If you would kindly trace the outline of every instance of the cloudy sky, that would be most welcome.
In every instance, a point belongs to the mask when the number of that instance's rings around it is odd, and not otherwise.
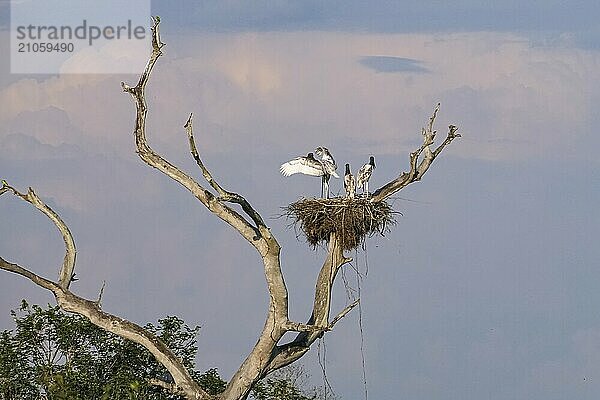
[[[350,162],[356,169],[374,153],[378,164],[370,186],[385,184],[407,166],[408,153],[419,145],[420,131],[438,101],[442,103],[437,125],[442,136],[450,123],[458,125],[463,136],[444,151],[423,180],[398,194],[393,207],[402,213],[390,234],[369,240],[366,252],[355,253],[355,267],[367,275],[361,284],[365,358],[369,398],[497,400],[506,399],[595,399],[600,389],[600,251],[596,237],[600,223],[600,163],[597,159],[600,91],[600,3],[593,1],[369,1],[228,1],[152,2],[153,13],[162,16],[162,35],[167,47],[149,83],[149,139],[154,148],[187,171],[200,176],[189,156],[183,124],[191,111],[195,116],[196,134],[205,162],[224,186],[243,193],[260,210],[283,245],[282,258],[293,320],[306,321],[323,250],[311,251],[281,217],[281,207],[305,195],[319,194],[319,180],[300,176],[284,179],[277,169],[282,162],[324,144],[330,148],[339,164]],[[104,309],[143,324],[171,314],[201,326],[199,367],[218,367],[227,378],[251,348],[263,324],[268,300],[260,259],[236,232],[213,217],[181,188],[136,158],[132,133],[134,108],[130,97],[121,92],[120,81],[135,83],[135,75],[11,75],[8,57],[0,59],[0,177],[23,190],[30,186],[63,216],[74,234],[78,248],[76,292],[94,299],[105,280]],[[62,259],[62,241],[49,222],[26,205],[4,195],[0,200],[0,255],[53,278]],[[327,375],[336,393],[344,399],[364,399],[358,312],[340,322],[325,339]],[[52,298],[24,279],[4,273],[0,280],[0,330],[13,327],[9,312],[24,298],[36,303],[52,302]],[[8,1],[0,2],[0,53],[8,53]],[[321,378],[316,349],[303,361],[317,384]],[[340,282],[335,298],[336,308],[346,304],[344,285]],[[345,277],[356,287],[356,274],[349,268]]]

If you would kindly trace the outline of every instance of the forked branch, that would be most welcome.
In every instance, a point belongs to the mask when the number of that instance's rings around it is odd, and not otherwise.
[[[358,300],[348,306],[337,315],[333,320],[329,321],[331,306],[331,298],[335,279],[340,268],[353,260],[344,256],[341,242],[335,233],[332,233],[329,240],[327,257],[320,271],[315,288],[315,294],[312,313],[306,325],[311,326],[324,327],[320,329],[305,330],[300,332],[291,342],[285,344],[279,345],[275,348],[266,373],[269,373],[293,363],[307,353],[311,345],[327,331],[332,329],[335,324],[359,304]]]
[[[131,94],[136,106],[136,120],[134,132],[138,154],[145,163],[170,177],[190,191],[195,197],[215,215],[236,229],[259,253],[263,262],[270,302],[264,327],[255,346],[231,379],[225,390],[220,397],[224,399],[244,399],[261,376],[277,343],[286,331],[288,320],[288,296],[280,265],[280,246],[258,213],[241,195],[227,191],[218,184],[203,163],[197,150],[193,134],[191,115],[185,125],[191,152],[202,172],[204,177],[216,194],[201,185],[190,176],[155,152],[147,143],[146,132],[146,124],[147,108],[145,94],[145,88],[156,61],[162,54],[163,45],[159,31],[159,19],[155,18],[152,30],[152,54],[135,88],[122,83],[123,90]],[[249,220],[226,204],[226,203],[238,203]]]
[[[69,289],[69,282],[74,274],[75,262],[75,249],[72,236],[67,226],[54,210],[53,210],[39,198],[31,188],[26,193],[22,193],[3,181],[0,194],[10,192],[18,198],[34,206],[50,219],[59,229],[66,244],[66,250],[65,261],[62,266],[58,281],[54,282],[39,275],[15,263],[9,262],[0,257],[0,269],[20,275],[30,280],[35,284],[53,293],[59,306],[65,311],[79,314],[87,318],[94,324],[105,330],[142,345],[151,352],[158,362],[165,366],[173,377],[175,384],[169,389],[176,394],[185,393],[189,399],[211,399],[212,397],[200,388],[177,357],[158,337],[139,326],[131,322],[102,311],[98,301],[91,301],[73,294]]]
[[[184,127],[188,135],[190,150],[192,156],[201,170],[204,177],[210,185],[218,194],[218,200],[239,204],[247,215],[252,219],[255,224],[257,229],[262,230],[268,229],[261,216],[250,204],[244,197],[236,193],[230,192],[222,188],[212,176],[210,172],[205,166],[198,153],[193,132],[192,119],[192,115],[191,113]]]
[[[439,110],[440,104],[438,103],[432,115],[426,128],[422,128],[423,141],[422,145],[415,151],[410,154],[410,168],[409,172],[404,172],[397,178],[386,184],[374,192],[371,198],[371,202],[379,202],[384,200],[405,187],[414,182],[419,181],[442,150],[456,138],[462,136],[458,133],[458,129],[455,125],[450,125],[446,139],[434,150],[431,148],[434,144],[436,132],[433,128],[436,117]]]
[[[65,254],[62,266],[60,267],[58,283],[63,289],[68,290],[74,276],[74,269],[76,258],[76,250],[73,237],[69,229],[56,212],[46,205],[35,193],[32,188],[29,188],[27,193],[21,193],[7,183],[3,179],[0,191],[0,195],[6,192],[12,192],[12,194],[32,205],[49,218],[61,233],[65,246]]]
[[[252,245],[262,254],[266,253],[269,247],[267,240],[273,239],[266,229],[260,229],[252,224],[237,212],[229,207],[222,201],[188,175],[154,151],[147,143],[146,134],[146,126],[147,106],[145,96],[145,89],[149,78],[158,59],[162,54],[163,43],[160,37],[159,27],[160,19],[156,16],[153,20],[152,33],[152,52],[149,60],[136,86],[132,87],[122,82],[123,91],[130,93],[136,105],[136,119],[134,132],[136,143],[137,152],[142,160],[150,166],[157,169],[183,186],[189,191],[214,214],[233,227]]]

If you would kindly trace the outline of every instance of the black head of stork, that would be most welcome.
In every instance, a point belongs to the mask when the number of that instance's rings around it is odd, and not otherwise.
[[[357,178],[357,185],[356,183],[357,188],[362,188],[363,192],[367,197],[369,196],[368,183],[372,173],[373,169],[376,169],[375,163],[374,156],[370,156],[369,162],[361,167],[358,173]]]
[[[322,188],[321,197],[325,196],[328,197],[329,193],[329,187],[328,182],[331,175],[340,178],[335,171],[335,165],[325,160],[316,160],[312,152],[307,154],[307,156],[301,156],[293,159],[281,165],[280,170],[284,176],[288,176],[299,173],[311,176],[318,176],[322,177]]]
[[[350,170],[350,166],[347,162],[345,165],[344,186],[346,193],[346,197],[351,199],[355,197],[355,191],[356,187],[355,185],[356,183],[355,178],[352,174]]]

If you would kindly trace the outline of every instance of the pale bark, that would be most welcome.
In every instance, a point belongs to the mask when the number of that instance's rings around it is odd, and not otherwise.
[[[58,282],[51,281],[15,263],[9,262],[0,257],[0,269],[15,273],[29,279],[37,285],[52,292],[56,299],[58,305],[65,311],[79,314],[87,318],[96,325],[108,331],[142,345],[151,352],[158,362],[165,366],[172,376],[177,386],[177,393],[184,394],[190,399],[209,399],[213,398],[200,388],[176,356],[158,337],[134,323],[102,311],[98,302],[91,301],[77,296],[70,291],[64,277],[68,276],[70,281],[74,271],[75,249],[73,237],[66,225],[55,212],[38,197],[30,187],[26,194],[21,193],[4,181],[0,194],[10,192],[20,199],[29,203],[46,215],[59,229],[66,243],[65,262],[62,267]]]
[[[358,300],[351,304],[343,310],[329,323],[332,290],[335,279],[339,270],[343,265],[353,260],[344,256],[341,243],[338,239],[335,233],[332,233],[329,240],[327,257],[321,269],[317,279],[312,313],[308,321],[307,325],[325,327],[320,330],[306,330],[299,333],[294,340],[288,343],[280,345],[275,348],[267,369],[266,374],[293,363],[307,353],[313,343],[324,334],[325,331],[332,329],[336,322],[344,316],[353,308],[358,304]]]
[[[216,194],[212,193],[157,153],[148,145],[145,133],[146,125],[147,107],[145,97],[145,88],[156,61],[162,54],[162,44],[156,19],[153,27],[152,54],[149,61],[136,86],[132,87],[122,83],[124,91],[130,93],[136,105],[136,121],[134,134],[138,154],[143,161],[175,180],[187,189],[205,206],[214,214],[236,229],[243,237],[255,247],[262,259],[270,300],[264,326],[256,344],[229,382],[220,399],[238,399],[247,397],[253,385],[264,376],[278,368],[273,365],[272,360],[281,352],[277,345],[282,336],[289,331],[299,331],[301,335],[309,333],[307,347],[325,332],[332,329],[333,325],[328,323],[331,294],[331,287],[339,266],[333,268],[333,263],[329,268],[324,267],[317,285],[317,293],[315,303],[315,315],[319,316],[305,324],[288,321],[288,295],[280,265],[280,246],[260,215],[243,196],[226,190],[215,180],[202,161],[196,146],[192,124],[192,114],[188,119],[184,127],[187,133],[191,154],[198,165],[204,178]],[[239,204],[247,219],[225,203]],[[329,250],[336,253],[335,258],[328,257],[336,262],[341,257],[337,255],[341,248],[337,245]],[[336,317],[335,322],[348,313],[354,305]]]
[[[447,136],[443,142],[434,150],[430,149],[434,144],[435,137],[437,132],[433,128],[436,116],[439,110],[440,104],[438,103],[426,127],[422,129],[423,142],[420,148],[410,154],[410,168],[409,172],[402,172],[399,177],[391,181],[375,191],[369,201],[375,202],[382,201],[414,182],[419,181],[442,150],[456,138],[461,137],[456,126],[450,124]]]
[[[330,319],[332,289],[340,268],[352,260],[344,255],[341,243],[334,232],[329,239],[327,255],[316,282],[312,314],[306,323],[293,322],[288,319],[288,294],[281,268],[280,246],[261,216],[242,195],[224,189],[214,178],[203,162],[197,149],[193,131],[191,113],[184,127],[187,134],[191,153],[209,187],[205,187],[152,149],[146,139],[146,119],[148,111],[145,95],[146,86],[164,45],[160,39],[159,20],[156,16],[152,28],[152,53],[135,87],[122,83],[123,90],[131,95],[136,107],[134,134],[137,154],[145,163],[171,178],[187,190],[212,213],[233,228],[254,247],[261,258],[270,300],[263,328],[254,347],[230,380],[224,392],[217,396],[210,396],[194,381],[180,361],[156,336],[137,325],[101,310],[100,302],[81,298],[70,291],[69,286],[74,276],[76,250],[72,235],[65,223],[30,189],[27,194],[22,194],[4,181],[0,191],[0,195],[9,192],[31,204],[47,216],[61,232],[65,243],[65,257],[56,283],[15,264],[0,258],[0,268],[28,278],[35,284],[52,292],[61,308],[84,316],[99,327],[145,346],[172,375],[174,384],[154,379],[149,382],[190,399],[212,399],[235,400],[247,398],[254,384],[270,373],[294,362],[307,353],[313,343],[333,328],[335,324],[359,304],[359,298]],[[371,201],[382,201],[407,185],[420,179],[443,148],[459,135],[452,125],[445,141],[435,150],[430,149],[435,137],[433,125],[438,109],[436,108],[428,127],[423,129],[424,142],[422,146],[410,156],[410,171],[385,185],[374,193]],[[290,343],[279,344],[284,334],[291,331],[299,333]],[[232,208],[236,204],[241,210]]]

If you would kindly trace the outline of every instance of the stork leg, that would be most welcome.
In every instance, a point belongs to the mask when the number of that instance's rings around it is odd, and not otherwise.
[[[325,180],[325,175],[322,175],[322,179],[321,192],[321,198],[323,198],[324,197],[326,181]]]
[[[325,194],[325,198],[329,199],[329,181],[330,175],[324,175],[324,180]]]
[[[364,185],[365,190],[366,194],[367,199],[369,197],[368,182],[367,180]]]

